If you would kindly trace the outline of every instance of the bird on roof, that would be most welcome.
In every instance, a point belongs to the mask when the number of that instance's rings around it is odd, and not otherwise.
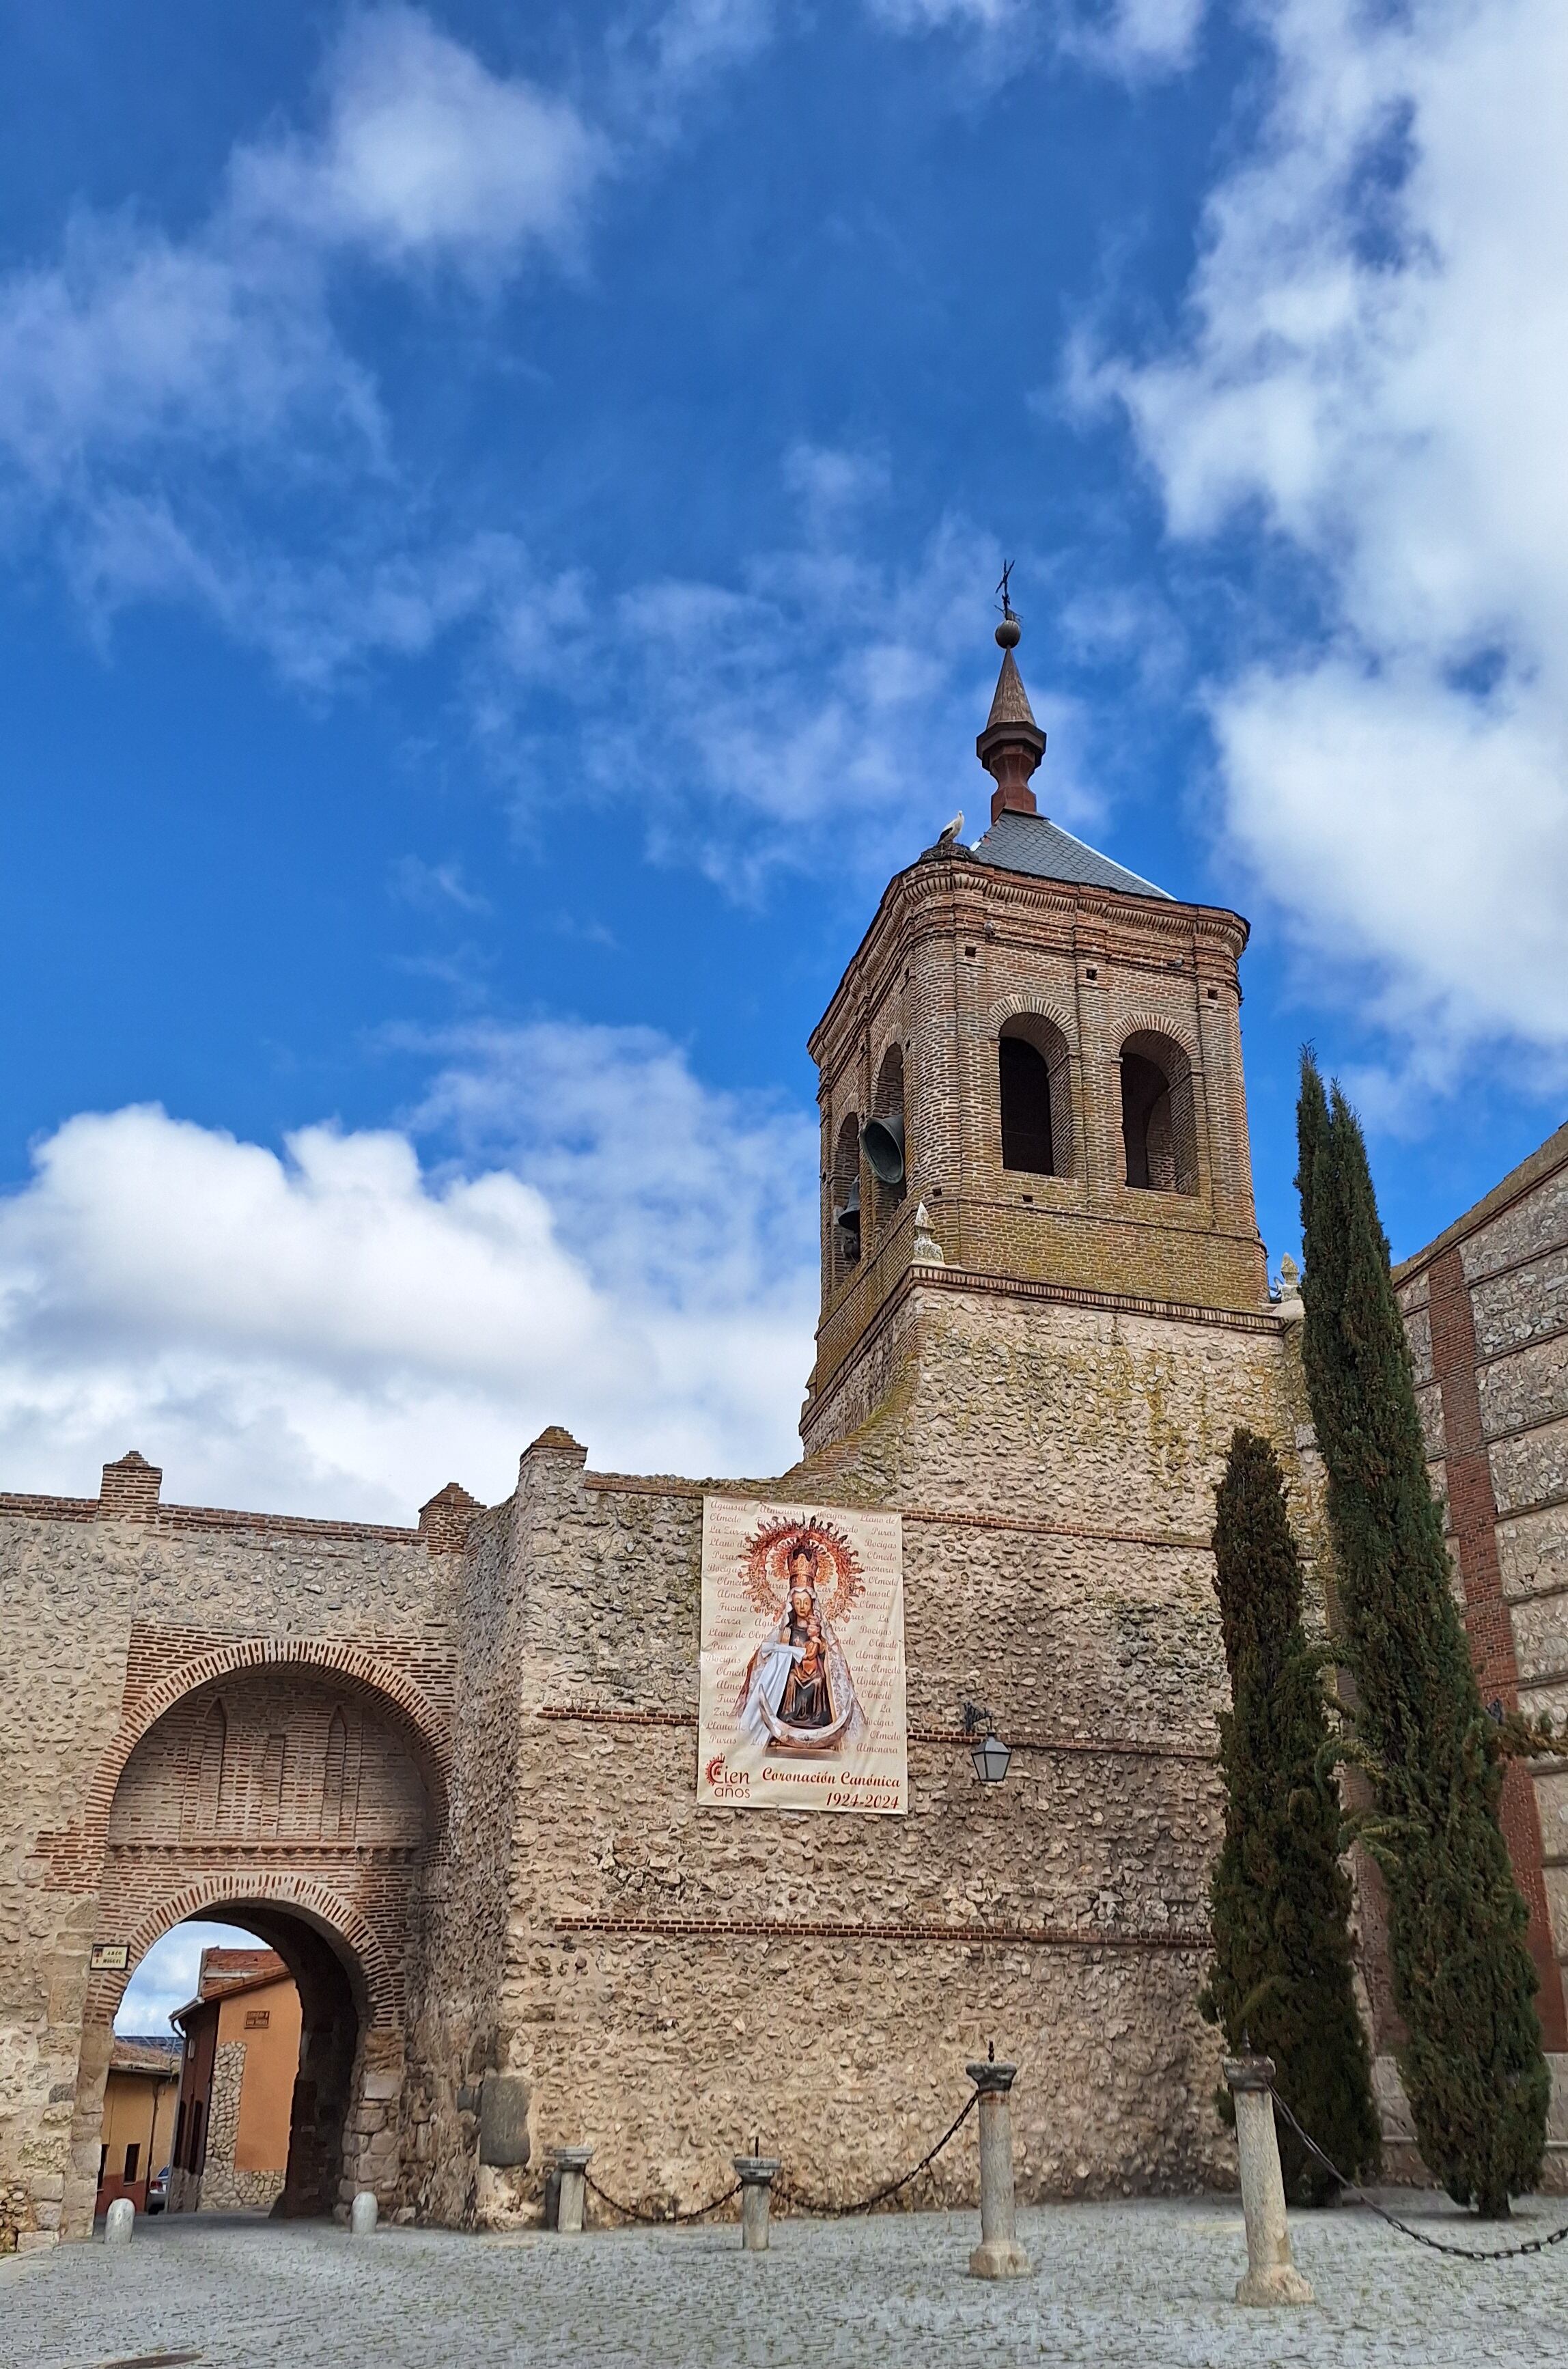
[[[965,817],[961,808],[942,831],[936,843],[938,847],[945,847],[955,842],[964,824]]]

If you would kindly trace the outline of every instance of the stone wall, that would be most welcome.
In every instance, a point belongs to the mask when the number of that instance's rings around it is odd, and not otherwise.
[[[284,2170],[245,2169],[235,2164],[247,2043],[241,2040],[222,2043],[216,2047],[202,2168],[189,2208],[211,2211],[267,2211],[283,2191]]]
[[[810,2192],[841,2202],[908,2168],[967,2093],[962,2064],[990,2039],[1024,2064],[1015,2101],[1026,2195],[1175,2190],[1230,2178],[1230,2149],[1212,2111],[1219,2043],[1194,2007],[1206,1954],[1206,1879],[1220,1820],[1214,1721],[1224,1686],[1211,1574],[1212,1488],[1238,1419],[1267,1427],[1281,1444],[1310,1545],[1320,1517],[1295,1445],[1304,1419],[1291,1340],[1278,1320],[1178,1322],[951,1288],[911,1287],[865,1396],[876,1411],[825,1458],[777,1481],[705,1484],[808,1503],[891,1505],[903,1513],[911,1809],[903,1821],[704,1808],[694,1802],[702,1483],[595,1474],[564,1435],[531,1449],[508,1531],[495,1530],[463,1622],[490,1668],[488,1694],[463,1690],[455,1782],[510,1789],[509,1909],[492,2017],[465,2068],[509,2073],[528,2089],[531,2161],[474,2173],[472,2215],[496,2224],[538,2214],[548,2146],[591,2142],[596,2178],[628,2201],[691,2204],[727,2183],[729,2154],[759,2135]],[[966,1701],[993,1710],[1016,1756],[1002,1788],[976,1783],[960,1728]],[[435,1988],[478,2000],[474,1938],[453,1919]],[[970,2154],[956,2150],[934,2192],[970,2193]],[[453,2174],[447,2145],[424,2204]]]

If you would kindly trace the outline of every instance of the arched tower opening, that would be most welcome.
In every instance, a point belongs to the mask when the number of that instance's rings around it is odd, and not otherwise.
[[[842,1280],[859,1262],[862,1246],[862,1214],[860,1183],[860,1129],[858,1115],[852,1112],[842,1119],[837,1138],[830,1183],[830,1271],[835,1281]]]
[[[887,1049],[880,1065],[874,1093],[871,1117],[861,1138],[872,1180],[876,1226],[878,1232],[892,1220],[906,1197],[908,1149],[906,1139],[903,1052],[896,1043]]]
[[[1191,1062],[1183,1047],[1172,1038],[1150,1031],[1139,1031],[1124,1041],[1120,1056],[1122,1121],[1126,1184],[1129,1188],[1196,1195],[1199,1189]]]
[[[1043,1015],[1024,1013],[1003,1022],[998,1040],[1001,1146],[1002,1168],[1042,1175],[1070,1176],[1074,1166],[1071,1082],[1069,1048],[1062,1029]]]

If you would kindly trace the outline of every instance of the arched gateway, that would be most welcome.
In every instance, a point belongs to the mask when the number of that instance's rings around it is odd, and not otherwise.
[[[219,1647],[166,1675],[132,1721],[130,1750],[118,1737],[108,1760],[122,1762],[107,1802],[99,1922],[127,1934],[124,1965],[99,1966],[88,1981],[73,2154],[89,2154],[97,2139],[114,2016],[132,1968],[166,1931],[190,1916],[218,1916],[253,1930],[280,1954],[301,1992],[302,2041],[281,2212],[297,2215],[332,2210],[345,2187],[376,2186],[396,2161],[396,2131],[383,2112],[400,2090],[404,2045],[404,1966],[419,1913],[432,1844],[444,1829],[445,1789],[440,1739],[410,1714],[408,1685],[360,1653],[286,1642]]]
[[[22,2026],[36,2053],[29,2086],[45,2126],[69,2122],[66,2169],[10,2196],[6,2214],[21,2238],[90,2230],[104,2087],[116,2011],[137,1964],[170,1928],[197,1916],[243,1925],[279,1953],[300,1990],[303,2026],[281,2213],[331,2212],[357,2187],[373,2186],[389,2210],[406,2202],[416,2157],[405,2097],[407,2025],[447,1860],[453,1653],[447,1608],[470,1500],[445,1493],[416,1530],[287,1520],[162,1506],[157,1471],[134,1456],[107,1469],[98,1501],[12,1500],[0,1512],[21,1512],[17,1601],[27,1614],[29,1559],[52,1564],[56,1540],[74,1539],[74,1572],[52,1590],[54,1654],[32,1651],[33,1711],[42,1737],[74,1731],[78,1749],[60,1757],[50,1802],[65,1818],[25,1837],[22,1871],[33,1924],[53,1932],[51,1981]]]

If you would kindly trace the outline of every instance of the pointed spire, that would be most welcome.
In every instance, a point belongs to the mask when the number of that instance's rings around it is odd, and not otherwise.
[[[1006,647],[986,726],[987,732],[998,726],[1022,724],[1036,728],[1036,720],[1011,647]]]
[[[1047,738],[1036,724],[1013,653],[1021,637],[1021,625],[1009,601],[1004,575],[1002,619],[994,636],[1004,653],[986,727],[976,741],[978,757],[998,784],[990,802],[993,824],[1004,810],[1034,815],[1039,810],[1029,783],[1045,752]]]

